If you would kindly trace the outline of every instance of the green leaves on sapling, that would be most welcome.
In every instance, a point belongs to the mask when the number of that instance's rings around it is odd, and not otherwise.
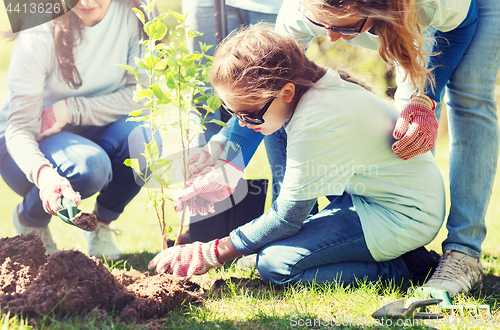
[[[145,58],[134,58],[136,66],[146,72],[149,81],[139,82],[138,69],[124,65],[119,65],[133,74],[138,83],[134,92],[133,101],[144,103],[145,108],[130,113],[130,121],[146,120],[150,122],[153,135],[163,132],[166,137],[173,126],[179,132],[183,150],[183,157],[189,154],[190,144],[197,134],[203,132],[207,114],[212,113],[220,107],[220,97],[211,94],[212,90],[206,86],[208,80],[212,57],[205,54],[212,46],[200,43],[201,52],[191,52],[186,48],[187,40],[203,34],[189,29],[185,25],[187,14],[183,15],[173,11],[152,17],[156,0],[148,0],[146,5],[141,6],[145,13],[134,7],[135,14],[144,25],[144,29],[149,39],[138,42],[146,48]],[[145,146],[143,155],[146,161],[145,167],[141,171],[138,159],[127,159],[124,164],[134,169],[145,183],[150,201],[147,207],[154,207],[156,211],[162,232],[164,239],[172,228],[166,226],[164,215],[165,200],[172,199],[164,193],[163,188],[168,188],[168,183],[165,178],[167,172],[172,166],[172,161],[160,158],[161,154],[155,138]],[[172,15],[179,23],[176,28],[168,28],[162,20],[168,15]],[[160,185],[161,190],[150,191],[149,179]],[[202,114],[196,106],[202,104],[207,113]],[[192,113],[198,113],[200,121],[193,120]],[[223,122],[215,120],[209,122],[225,126]],[[183,168],[189,168],[186,164],[187,159],[182,158]],[[170,42],[162,42],[168,33]],[[183,172],[185,182],[190,174]],[[172,105],[177,111],[172,111]]]

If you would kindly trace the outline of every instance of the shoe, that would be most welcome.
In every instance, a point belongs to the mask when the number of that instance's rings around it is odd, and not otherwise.
[[[257,254],[249,254],[251,255],[244,256],[239,259],[238,258],[237,265],[238,267],[243,270],[246,271],[250,270],[250,268],[254,268],[258,267],[256,265]]]
[[[406,253],[401,256],[404,262],[407,267],[410,274],[410,278],[413,284],[422,283],[426,280],[431,277],[435,270],[438,266],[439,262],[439,255],[434,251],[429,251],[423,246],[411,251]]]
[[[113,240],[112,236],[113,232],[116,235],[121,235],[121,230],[116,229],[112,229],[109,225],[98,221],[98,224],[96,230],[92,232],[86,232],[85,234],[87,238],[88,244],[88,251],[89,255],[98,258],[102,258],[103,256],[107,260],[116,260],[120,258],[121,252],[116,246]]]
[[[26,235],[30,232],[33,232],[41,237],[41,239],[46,250],[45,254],[51,254],[58,250],[57,246],[53,240],[48,226],[42,227],[35,227],[25,226],[20,223],[18,210],[20,205],[18,204],[15,208],[12,216],[13,224],[16,230],[17,234],[21,235],[22,234]]]
[[[430,287],[442,289],[447,291],[450,298],[454,296],[458,293],[468,293],[473,289],[482,285],[483,275],[483,269],[479,258],[475,258],[459,252],[451,250],[447,250],[439,260],[439,264],[434,274],[427,283],[422,286],[426,287]]]

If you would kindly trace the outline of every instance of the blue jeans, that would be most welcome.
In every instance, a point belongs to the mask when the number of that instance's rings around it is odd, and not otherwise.
[[[68,179],[73,189],[81,194],[82,200],[98,193],[95,209],[97,216],[101,219],[107,221],[116,220],[123,211],[125,207],[139,192],[143,183],[136,179],[132,169],[123,164],[124,160],[133,157],[137,158],[141,155],[130,155],[129,140],[141,146],[140,152],[144,152],[144,142],[151,141],[151,131],[140,126],[144,123],[129,121],[124,118],[106,126],[80,127],[66,126],[63,131],[43,139],[39,143],[40,150],[56,169],[60,175]],[[39,227],[45,226],[50,222],[51,216],[44,211],[39,195],[39,189],[32,183],[27,180],[26,176],[19,168],[7,151],[4,136],[0,141],[0,174],[8,186],[16,193],[24,198],[21,209],[21,216],[30,226]]]
[[[481,246],[486,236],[485,216],[491,195],[497,167],[499,144],[499,132],[494,93],[496,80],[500,67],[500,2],[496,0],[476,0],[479,10],[479,18],[475,34],[460,63],[449,80],[446,90],[448,98],[447,105],[450,139],[450,158],[449,162],[450,196],[451,202],[450,211],[446,224],[448,235],[442,245],[443,251],[450,250],[458,251],[474,257],[480,257],[482,253]],[[436,109],[436,115],[439,119],[441,108],[439,105]]]
[[[214,46],[206,54],[213,56],[215,51],[215,46],[217,42],[216,37],[216,27],[214,6],[198,6],[195,2],[188,0],[182,0],[182,13],[189,13],[186,20],[186,24],[189,28],[203,33],[203,36],[192,38],[187,41],[187,48],[191,51],[200,51],[199,42]],[[244,10],[230,6],[226,6],[228,32],[232,31],[241,25],[248,25],[257,23],[261,21],[266,21],[271,23],[275,23],[277,15]],[[207,141],[220,130],[220,126],[214,123],[204,125],[208,128],[205,132],[205,139]],[[214,113],[207,116],[207,122],[213,119],[221,119],[220,109]],[[200,144],[204,144],[201,140]]]
[[[409,272],[401,257],[388,261],[376,262],[371,255],[367,247],[359,218],[353,206],[351,196],[346,193],[344,195],[333,198],[330,204],[321,211],[306,220],[297,234],[286,239],[270,244],[259,251],[257,259],[257,267],[260,274],[263,279],[274,284],[281,284],[303,282],[310,283],[314,282],[321,283],[340,281],[345,284],[355,283],[359,280],[365,279],[371,282],[379,280],[392,280],[399,282],[410,277]]]

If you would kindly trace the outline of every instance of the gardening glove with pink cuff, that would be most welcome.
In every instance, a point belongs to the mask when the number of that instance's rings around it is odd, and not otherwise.
[[[44,210],[49,214],[53,215],[57,215],[57,211],[62,208],[62,197],[72,200],[77,206],[81,201],[81,195],[73,190],[69,181],[58,174],[56,170],[49,166],[45,165],[39,171],[37,181],[37,185],[40,191],[40,196]]]
[[[438,122],[434,110],[436,105],[434,101],[426,95],[419,93],[415,93],[411,96],[409,104],[405,106],[398,119],[392,136],[399,140],[393,144],[392,148],[396,155],[406,160],[433,149],[437,138],[438,128]]]
[[[177,212],[181,212],[185,204],[189,214],[193,216],[197,214],[204,215],[214,212],[214,203],[224,200],[233,193],[244,172],[244,168],[243,157],[238,146],[234,145],[232,153],[231,160],[221,158],[216,161],[215,165],[207,166],[195,176],[193,175],[186,183],[186,187],[177,194],[175,201],[175,208]]]
[[[38,138],[39,141],[46,137],[54,134],[60,132],[62,128],[70,122],[68,111],[67,100],[61,100],[50,106],[43,108],[42,113],[42,121],[40,134]]]
[[[190,176],[188,179],[199,174],[201,172],[207,167],[214,165],[222,153],[224,149],[224,145],[222,143],[214,142],[208,142],[204,147],[194,154],[188,159],[189,172]]]
[[[217,251],[219,239],[217,239],[207,243],[195,242],[191,244],[179,245],[169,248],[168,248],[157,255],[151,260],[148,266],[148,269],[152,269],[156,267],[156,274],[167,272],[183,279],[187,279],[194,275],[201,275],[216,267],[220,267],[224,264],[220,263],[217,258]]]
[[[214,203],[224,200],[233,193],[238,182],[243,175],[243,170],[237,166],[225,160],[218,160],[215,166],[206,167],[203,171],[186,183],[186,188],[182,190],[176,195],[175,208],[177,212],[181,212],[185,203],[188,213],[192,216],[197,214],[204,215],[214,212]]]

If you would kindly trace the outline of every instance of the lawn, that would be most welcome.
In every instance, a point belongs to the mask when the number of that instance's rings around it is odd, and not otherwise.
[[[223,284],[210,292],[202,304],[182,306],[162,320],[153,320],[147,324],[132,325],[115,318],[100,319],[94,316],[73,317],[62,320],[48,320],[44,328],[57,329],[135,329],[139,328],[250,329],[318,328],[342,325],[349,329],[366,328],[386,328],[375,323],[370,314],[387,302],[402,297],[409,297],[400,289],[390,285],[374,284],[361,284],[356,287],[343,287],[339,285],[308,285],[283,288],[271,288],[259,282],[258,273],[241,271],[233,264],[218,270],[212,270],[203,280],[223,279]],[[500,264],[498,258],[500,254],[500,223],[496,220],[500,218],[500,181],[497,178],[486,219],[488,234],[483,246],[484,256],[482,261],[486,277],[484,290],[471,296],[459,297],[454,303],[471,305],[488,304],[492,307],[493,321],[483,313],[450,314],[438,324],[426,323],[430,327],[449,329],[463,328],[467,329],[500,324],[498,300],[500,296],[498,289],[500,282]],[[127,207],[121,217],[111,226],[122,233],[115,238],[118,247],[124,253],[127,264],[145,272],[148,260],[160,249],[159,225],[153,213],[145,210],[144,205],[148,199],[143,190]],[[82,231],[53,217],[49,226],[60,249],[78,249],[86,253],[87,244]],[[0,237],[8,237],[16,235],[11,218],[14,207],[22,200],[0,178]],[[262,145],[246,171],[246,178],[270,178],[270,173],[264,149]],[[448,136],[443,130],[438,140],[436,158],[446,183],[448,186]],[[4,84],[10,51],[13,44],[0,41],[0,103],[4,100],[6,93]],[[381,77],[381,65],[370,55],[369,59],[358,63],[354,69],[371,81],[376,81],[372,73],[367,73],[371,66],[376,66],[375,74]],[[0,329],[22,328],[23,320],[0,312]],[[339,61],[331,49],[322,50],[320,43],[309,50],[316,59],[321,55],[324,62]],[[436,238],[427,247],[441,253],[440,244],[447,235],[444,226]],[[0,30],[6,29],[7,19],[5,9],[0,4]],[[92,211],[95,198],[90,198],[82,202],[82,210]],[[346,49],[356,61],[360,54],[355,50]],[[164,0],[158,4],[163,8],[169,7]],[[423,328],[419,322],[414,328]],[[178,1],[173,8],[179,10]],[[435,306],[431,311],[440,312]],[[377,80],[376,84],[384,84]],[[174,213],[170,205],[170,213]]]

